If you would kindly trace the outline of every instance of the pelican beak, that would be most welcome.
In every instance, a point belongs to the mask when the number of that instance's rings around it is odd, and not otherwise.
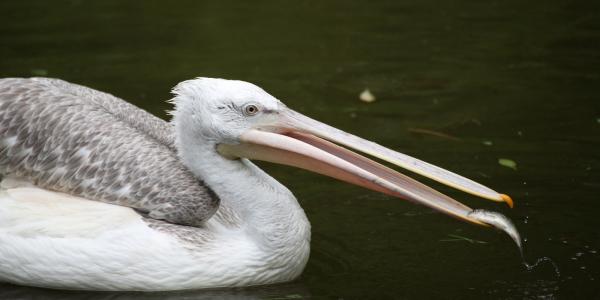
[[[424,205],[433,209],[474,224],[489,225],[469,215],[473,209],[417,181],[383,165],[343,147],[347,147],[417,173],[452,187],[486,199],[506,203],[512,207],[513,203],[509,196],[501,194],[473,181],[444,169],[392,150],[319,122],[287,108],[276,111],[268,123],[247,131],[241,135],[239,144],[219,144],[218,151],[223,155],[230,157],[241,157],[272,162],[302,168],[376,191]]]

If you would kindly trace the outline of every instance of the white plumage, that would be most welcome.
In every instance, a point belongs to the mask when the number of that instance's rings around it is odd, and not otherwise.
[[[0,195],[0,280],[20,284],[54,288],[105,290],[137,290],[150,291],[190,289],[223,286],[243,286],[279,282],[293,279],[300,274],[308,258],[309,240],[294,249],[300,253],[285,269],[273,268],[279,262],[270,262],[270,255],[241,229],[231,229],[214,222],[207,222],[207,230],[217,233],[211,245],[202,246],[201,251],[192,245],[184,243],[177,238],[150,228],[140,215],[129,208],[84,199],[61,193],[53,192],[34,187],[27,183],[8,178],[3,180]]]

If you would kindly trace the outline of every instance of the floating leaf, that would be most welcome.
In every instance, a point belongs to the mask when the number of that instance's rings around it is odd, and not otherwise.
[[[412,133],[420,134],[425,135],[429,135],[445,139],[456,141],[460,141],[460,138],[441,132],[427,129],[419,128],[409,128],[408,131]]]
[[[504,158],[499,158],[498,161],[498,163],[502,166],[516,170],[517,170],[517,163],[514,161],[510,159]]]
[[[376,97],[372,94],[368,88],[362,92],[360,93],[359,98],[361,101],[369,103],[374,102],[376,99]]]
[[[487,242],[473,239],[458,235],[454,234],[448,234],[449,239],[442,239],[439,241],[446,242],[454,242],[461,241],[468,242],[474,244],[487,244]]]
[[[493,142],[488,140],[486,140],[482,142],[482,144],[488,146],[492,146],[493,144]]]
[[[48,71],[45,69],[34,69],[30,70],[31,75],[36,76],[46,76],[48,75]]]

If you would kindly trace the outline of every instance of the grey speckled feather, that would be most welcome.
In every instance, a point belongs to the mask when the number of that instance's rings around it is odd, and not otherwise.
[[[28,179],[39,187],[68,193],[89,199],[131,207],[148,213],[152,218],[163,219],[172,223],[198,226],[213,215],[219,206],[219,198],[200,180],[196,178],[179,160],[175,149],[172,128],[170,124],[114,96],[57,79],[39,78],[8,78],[0,80],[0,175],[12,175]]]

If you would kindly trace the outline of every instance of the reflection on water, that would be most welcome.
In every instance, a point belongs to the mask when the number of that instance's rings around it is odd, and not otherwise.
[[[68,291],[54,290],[38,288],[17,286],[6,284],[0,284],[0,299],[23,300],[85,300],[139,300],[144,299],[155,300],[185,300],[189,299],[200,300],[241,299],[245,300],[258,299],[276,300],[299,299],[310,298],[310,295],[304,286],[300,283],[288,283],[284,284],[256,287],[232,289],[220,289],[197,291],[165,292],[146,293],[136,292],[100,292]]]
[[[593,298],[599,296],[600,250],[600,201],[600,100],[600,2],[579,0],[535,1],[340,1],[220,1],[141,2],[68,0],[64,1],[0,1],[0,76],[45,76],[58,77],[115,94],[166,119],[168,92],[177,82],[198,76],[235,78],[255,82],[296,110],[332,125],[457,172],[508,194],[516,201],[513,210],[423,180],[471,207],[497,211],[509,216],[525,240],[525,258],[550,257],[560,268],[560,279],[550,264],[544,263],[527,273],[513,244],[504,234],[462,223],[420,207],[298,170],[262,164],[265,169],[295,192],[313,225],[312,257],[297,284],[278,286],[271,297],[270,288],[167,294],[99,294],[107,299],[231,297],[273,299],[295,295],[343,299],[381,298]],[[1,296],[23,298],[93,298],[95,294],[34,290],[6,285],[0,287]],[[370,104],[358,100],[358,94],[368,88],[378,99]],[[500,157],[517,163],[517,171],[497,164]],[[446,242],[449,235],[465,237],[461,241]]]

